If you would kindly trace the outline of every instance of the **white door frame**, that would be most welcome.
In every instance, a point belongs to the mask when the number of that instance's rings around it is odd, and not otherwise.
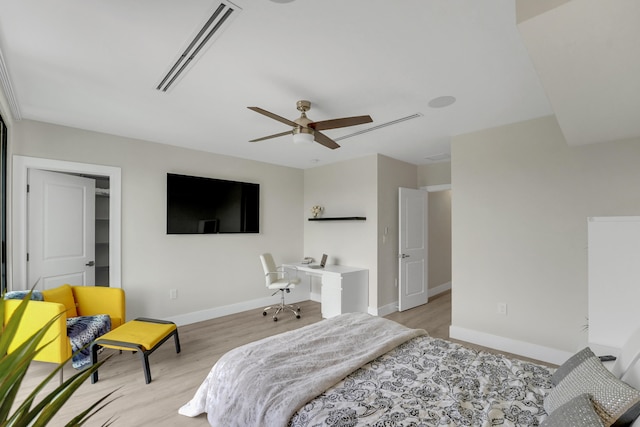
[[[452,188],[451,184],[441,184],[439,185],[433,185],[420,187],[420,189],[424,190],[428,192],[435,192],[442,191],[451,190]]]
[[[121,168],[117,167],[90,164],[14,155],[13,159],[12,184],[12,267],[12,280],[9,285],[9,289],[24,289],[27,276],[27,181],[28,169],[40,169],[58,172],[77,173],[82,173],[109,177],[110,184],[109,213],[110,217],[109,228],[109,259],[110,287],[122,288],[121,279]]]

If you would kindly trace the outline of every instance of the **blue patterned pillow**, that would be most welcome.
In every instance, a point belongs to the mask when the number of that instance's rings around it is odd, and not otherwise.
[[[6,301],[11,299],[16,300],[22,300],[28,295],[29,291],[27,290],[20,290],[16,291],[12,291],[5,293],[4,298]],[[39,290],[34,290],[31,295],[31,300],[38,301],[45,301],[42,294]]]

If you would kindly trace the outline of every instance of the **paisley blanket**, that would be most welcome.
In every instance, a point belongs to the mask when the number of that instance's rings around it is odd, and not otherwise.
[[[4,294],[4,299],[7,300],[14,299],[21,300],[28,295],[30,291],[24,290],[20,290],[16,291],[10,291]],[[41,292],[37,290],[33,290],[30,299],[36,301],[45,301]]]
[[[547,416],[542,401],[552,387],[550,380],[555,369],[504,356],[471,349],[445,340],[422,336],[406,342],[395,349],[367,364],[309,402],[295,414],[288,424],[292,427],[333,426],[347,427],[360,426],[452,426],[519,426],[538,426]]]
[[[191,400],[179,410],[180,414],[194,417],[206,411],[210,425],[218,427],[285,426],[295,411],[358,368],[412,338],[426,334],[423,330],[410,329],[392,321],[360,313],[349,313],[239,347],[223,355],[214,366]]]
[[[73,352],[72,365],[75,369],[81,369],[91,364],[91,351],[87,345],[97,338],[105,334],[111,330],[111,320],[109,315],[101,314],[102,315],[72,317],[67,319],[67,334],[71,342]]]

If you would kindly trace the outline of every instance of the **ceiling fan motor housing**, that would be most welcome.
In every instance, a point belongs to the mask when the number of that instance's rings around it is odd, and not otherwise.
[[[301,116],[293,121],[299,125],[293,129],[293,134],[307,134],[314,135],[314,130],[308,127],[308,123],[314,122],[308,118],[307,119],[306,112],[311,108],[311,102],[306,100],[301,100],[296,103],[297,109],[301,112]]]
[[[313,135],[314,134],[314,130],[308,127],[307,125],[313,121],[309,119],[308,119],[304,113],[303,111],[301,118],[295,119],[294,122],[299,125],[298,126],[292,130],[294,134],[299,133],[305,133]]]

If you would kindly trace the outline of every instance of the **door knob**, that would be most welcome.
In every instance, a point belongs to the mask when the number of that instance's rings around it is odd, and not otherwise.
[[[404,259],[405,258],[410,257],[410,255],[404,254],[400,254],[399,257],[400,258]]]
[[[89,266],[91,267],[95,265],[95,262],[94,261],[90,261],[84,265]]]

